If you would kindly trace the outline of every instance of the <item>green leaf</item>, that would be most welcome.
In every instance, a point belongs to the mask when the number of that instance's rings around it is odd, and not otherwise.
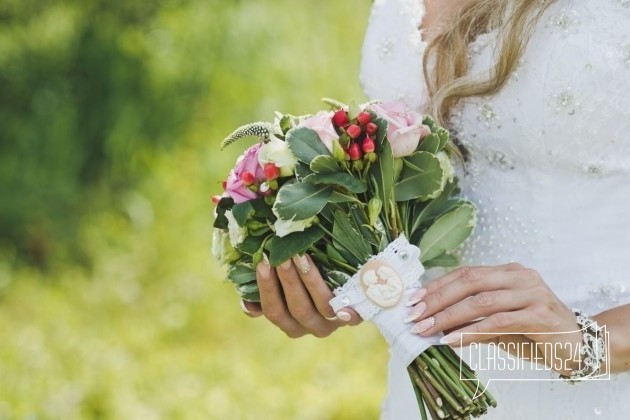
[[[371,121],[377,125],[378,129],[376,133],[375,139],[375,143],[377,147],[376,152],[381,151],[386,141],[386,137],[388,125],[387,121],[381,118],[376,118]]]
[[[309,165],[302,162],[297,162],[295,169],[295,173],[297,180],[301,180],[305,178],[313,173],[310,169]]]
[[[291,115],[287,114],[288,115],[283,115],[279,123],[281,129],[284,135],[285,134],[292,128],[293,128],[293,118]]]
[[[438,150],[442,150],[448,144],[449,138],[449,132],[445,129],[441,127],[436,130],[436,132],[440,140],[440,144]]]
[[[432,132],[436,132],[436,131],[439,127],[432,117],[425,115],[422,124],[428,126],[431,131]]]
[[[248,201],[253,207],[255,212],[254,216],[258,218],[269,219],[274,217],[271,205],[267,204],[264,198],[259,198],[257,199]]]
[[[258,251],[261,247],[264,241],[265,237],[259,236],[247,235],[241,244],[238,245],[237,248],[240,252],[251,255]]]
[[[376,164],[371,167],[370,171],[375,183],[375,188],[378,193],[378,197],[384,204],[384,212],[388,212],[389,206],[386,204],[390,202],[393,190],[394,181],[394,159],[391,147],[388,141],[383,141],[381,153],[380,153]]]
[[[363,193],[367,190],[367,186],[362,182],[352,175],[344,172],[337,172],[339,173],[318,174],[314,174],[307,177],[304,181],[313,184],[318,184],[340,186],[353,193]]]
[[[457,184],[457,179],[455,178],[453,182],[447,183],[441,194],[437,197],[424,203],[416,203],[414,208],[413,219],[413,225],[409,232],[413,232],[418,229],[421,225],[432,221],[446,212],[445,203],[450,202],[449,197],[458,191]],[[448,210],[450,210],[451,206],[448,206]],[[452,199],[458,201],[460,200]]]
[[[253,206],[250,201],[246,201],[238,204],[235,204],[232,208],[232,214],[239,226],[243,227],[249,217],[254,215],[255,211]]]
[[[442,187],[442,180],[444,173],[439,160],[435,155],[422,151],[413,154],[405,159],[405,165],[402,171],[401,177],[401,181],[395,185],[395,195],[396,201],[405,201],[414,199],[418,199],[422,200],[430,198],[440,191]]]
[[[338,251],[343,255],[345,251],[351,254],[355,257],[355,261],[351,265],[363,264],[371,255],[371,248],[369,243],[364,239],[359,230],[358,225],[352,216],[339,210],[334,213],[333,240]]]
[[[350,281],[351,276],[343,272],[339,271],[329,271],[325,274],[331,282],[335,284],[339,287],[344,285],[349,279]]]
[[[313,159],[321,155],[330,155],[329,151],[314,130],[304,127],[299,127],[290,130],[286,136],[286,142],[289,148],[297,158],[298,160],[307,164],[310,164]]]
[[[424,263],[423,264],[425,268],[440,267],[454,267],[459,265],[459,260],[456,256],[446,253],[444,253]]]
[[[276,215],[284,220],[304,220],[315,216],[325,206],[332,191],[332,187],[325,185],[317,185],[309,183],[294,183],[296,184],[285,185],[279,189],[273,209]]]
[[[228,197],[222,197],[217,205],[216,212],[216,218],[213,227],[226,230],[228,229],[228,221],[225,215],[225,211],[232,209],[234,202],[232,198]]]
[[[239,292],[241,299],[246,301],[253,302],[260,302],[260,296],[258,291],[254,292],[248,293],[243,293]]]
[[[316,173],[326,174],[340,172],[341,168],[334,158],[334,157],[327,155],[321,155],[316,157],[311,161],[310,166],[310,170]]]
[[[238,293],[242,295],[245,294],[255,293],[259,291],[258,286],[256,282],[250,282],[252,283],[248,283],[241,285],[240,284],[237,288]]]
[[[355,202],[360,202],[357,198],[357,197],[353,195],[347,194],[334,190],[331,194],[328,200],[329,202],[334,203]]]
[[[256,280],[256,274],[254,270],[250,267],[242,264],[236,264],[230,268],[227,274],[228,279],[233,283],[239,285],[248,283]]]
[[[315,243],[321,239],[325,235],[324,231],[317,226],[313,226],[302,232],[295,232],[281,238],[276,236],[273,237],[266,242],[265,247],[268,251],[270,264],[275,267],[286,261],[295,255],[303,253]]]
[[[434,133],[432,133],[423,138],[416,151],[423,151],[435,154],[437,153],[440,147],[440,139],[438,135]]]
[[[420,241],[419,246],[422,252],[421,259],[423,263],[437,257],[445,252],[449,252],[457,248],[471,233],[476,223],[476,209],[471,203],[465,202],[450,212],[438,218],[427,230]]]

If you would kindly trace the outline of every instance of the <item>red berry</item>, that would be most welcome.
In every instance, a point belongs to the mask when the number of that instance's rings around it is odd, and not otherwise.
[[[336,111],[332,118],[332,121],[334,125],[339,127],[345,125],[349,122],[348,117],[348,116],[345,110],[341,109],[337,111]]]
[[[366,136],[362,143],[362,149],[364,153],[369,153],[374,152],[375,148],[375,144],[373,140],[368,136]]]
[[[267,180],[270,181],[277,179],[280,175],[280,171],[278,167],[274,164],[270,162],[270,163],[265,164],[264,169],[264,173]]]
[[[222,198],[220,195],[215,195],[213,196],[212,197],[212,201],[214,205],[218,205]]]
[[[241,174],[241,181],[247,186],[248,186],[253,184],[255,180],[254,176],[251,172],[247,171],[246,171]]]
[[[366,127],[366,130],[367,134],[372,135],[378,130],[378,126],[375,123],[369,122]]]
[[[353,139],[357,139],[361,134],[361,129],[358,125],[354,124],[352,125],[350,125],[347,129],[347,134]]]
[[[351,160],[355,161],[361,159],[362,155],[359,145],[355,142],[350,145],[350,146],[348,150],[349,155]]]
[[[359,124],[364,125],[370,123],[371,121],[372,116],[369,113],[365,112],[361,112],[357,117],[357,122],[358,120]]]

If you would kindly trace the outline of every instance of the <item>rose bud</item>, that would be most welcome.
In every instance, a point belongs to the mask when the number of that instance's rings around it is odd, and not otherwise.
[[[355,124],[351,124],[347,129],[347,133],[352,139],[356,139],[360,136],[361,132],[361,128],[357,125]]]
[[[366,129],[367,134],[372,135],[377,132],[378,128],[378,126],[374,123],[371,122],[367,124]]]
[[[241,175],[241,181],[247,186],[249,186],[253,184],[255,180],[254,177],[254,176],[251,172],[247,171],[244,171]]]
[[[340,127],[346,125],[349,121],[348,116],[345,110],[341,109],[337,111],[336,111],[332,118],[332,121],[335,126]]]
[[[270,162],[264,165],[264,173],[267,180],[270,181],[277,179],[280,175],[280,170],[275,164]]]
[[[369,153],[374,152],[375,148],[375,144],[373,140],[368,136],[366,136],[363,141],[362,144],[362,149],[364,153]]]
[[[359,145],[356,142],[351,144],[348,150],[349,155],[351,160],[355,161],[361,159],[362,155]]]
[[[358,120],[359,124],[364,125],[370,123],[372,118],[371,114],[370,114],[366,112],[361,112],[357,117],[357,122]]]
[[[214,205],[218,205],[222,198],[223,197],[219,195],[216,195],[212,196],[212,201]]]

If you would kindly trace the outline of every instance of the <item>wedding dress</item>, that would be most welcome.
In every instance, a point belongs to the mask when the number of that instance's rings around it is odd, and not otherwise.
[[[450,120],[451,130],[469,152],[465,175],[460,179],[464,195],[479,206],[480,215],[476,229],[462,251],[463,265],[495,265],[515,261],[537,270],[562,301],[591,315],[630,302],[630,0],[556,0],[540,19],[513,76],[496,96],[467,99],[456,107]],[[374,0],[364,44],[361,77],[362,86],[371,99],[402,100],[419,111],[427,97],[422,74],[422,56],[426,46],[419,29],[424,12],[422,0]],[[608,380],[570,385],[561,381],[493,381],[489,388],[500,404],[489,412],[487,419],[552,419],[630,418],[630,374],[620,374]],[[383,419],[418,419],[420,415],[405,368],[391,363],[389,377],[389,394],[383,406]],[[494,61],[496,34],[491,32],[480,36],[469,45],[470,75],[484,76]],[[480,372],[480,379],[501,378],[506,372]],[[532,379],[549,379],[554,377],[548,372],[532,372]]]

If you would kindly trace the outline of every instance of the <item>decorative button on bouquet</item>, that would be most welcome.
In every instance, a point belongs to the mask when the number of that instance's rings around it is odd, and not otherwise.
[[[480,393],[481,386],[474,373],[449,346],[439,345],[439,337],[424,338],[412,333],[404,320],[407,316],[406,299],[420,288],[425,267],[453,267],[459,262],[452,252],[469,236],[475,225],[477,209],[469,202],[457,197],[459,191],[450,158],[449,133],[428,117],[408,110],[404,104],[372,102],[362,106],[348,106],[333,100],[325,100],[332,109],[312,116],[277,115],[273,123],[259,122],[240,127],[222,142],[222,148],[244,137],[256,137],[259,141],[244,152],[224,183],[224,194],[212,197],[217,207],[212,254],[228,267],[228,277],[244,300],[259,301],[255,270],[265,255],[273,267],[296,255],[309,254],[335,296],[330,303],[334,311],[350,306],[364,319],[375,323],[389,344],[392,354],[407,365],[423,418],[462,418],[481,415],[497,403],[488,392]]]

